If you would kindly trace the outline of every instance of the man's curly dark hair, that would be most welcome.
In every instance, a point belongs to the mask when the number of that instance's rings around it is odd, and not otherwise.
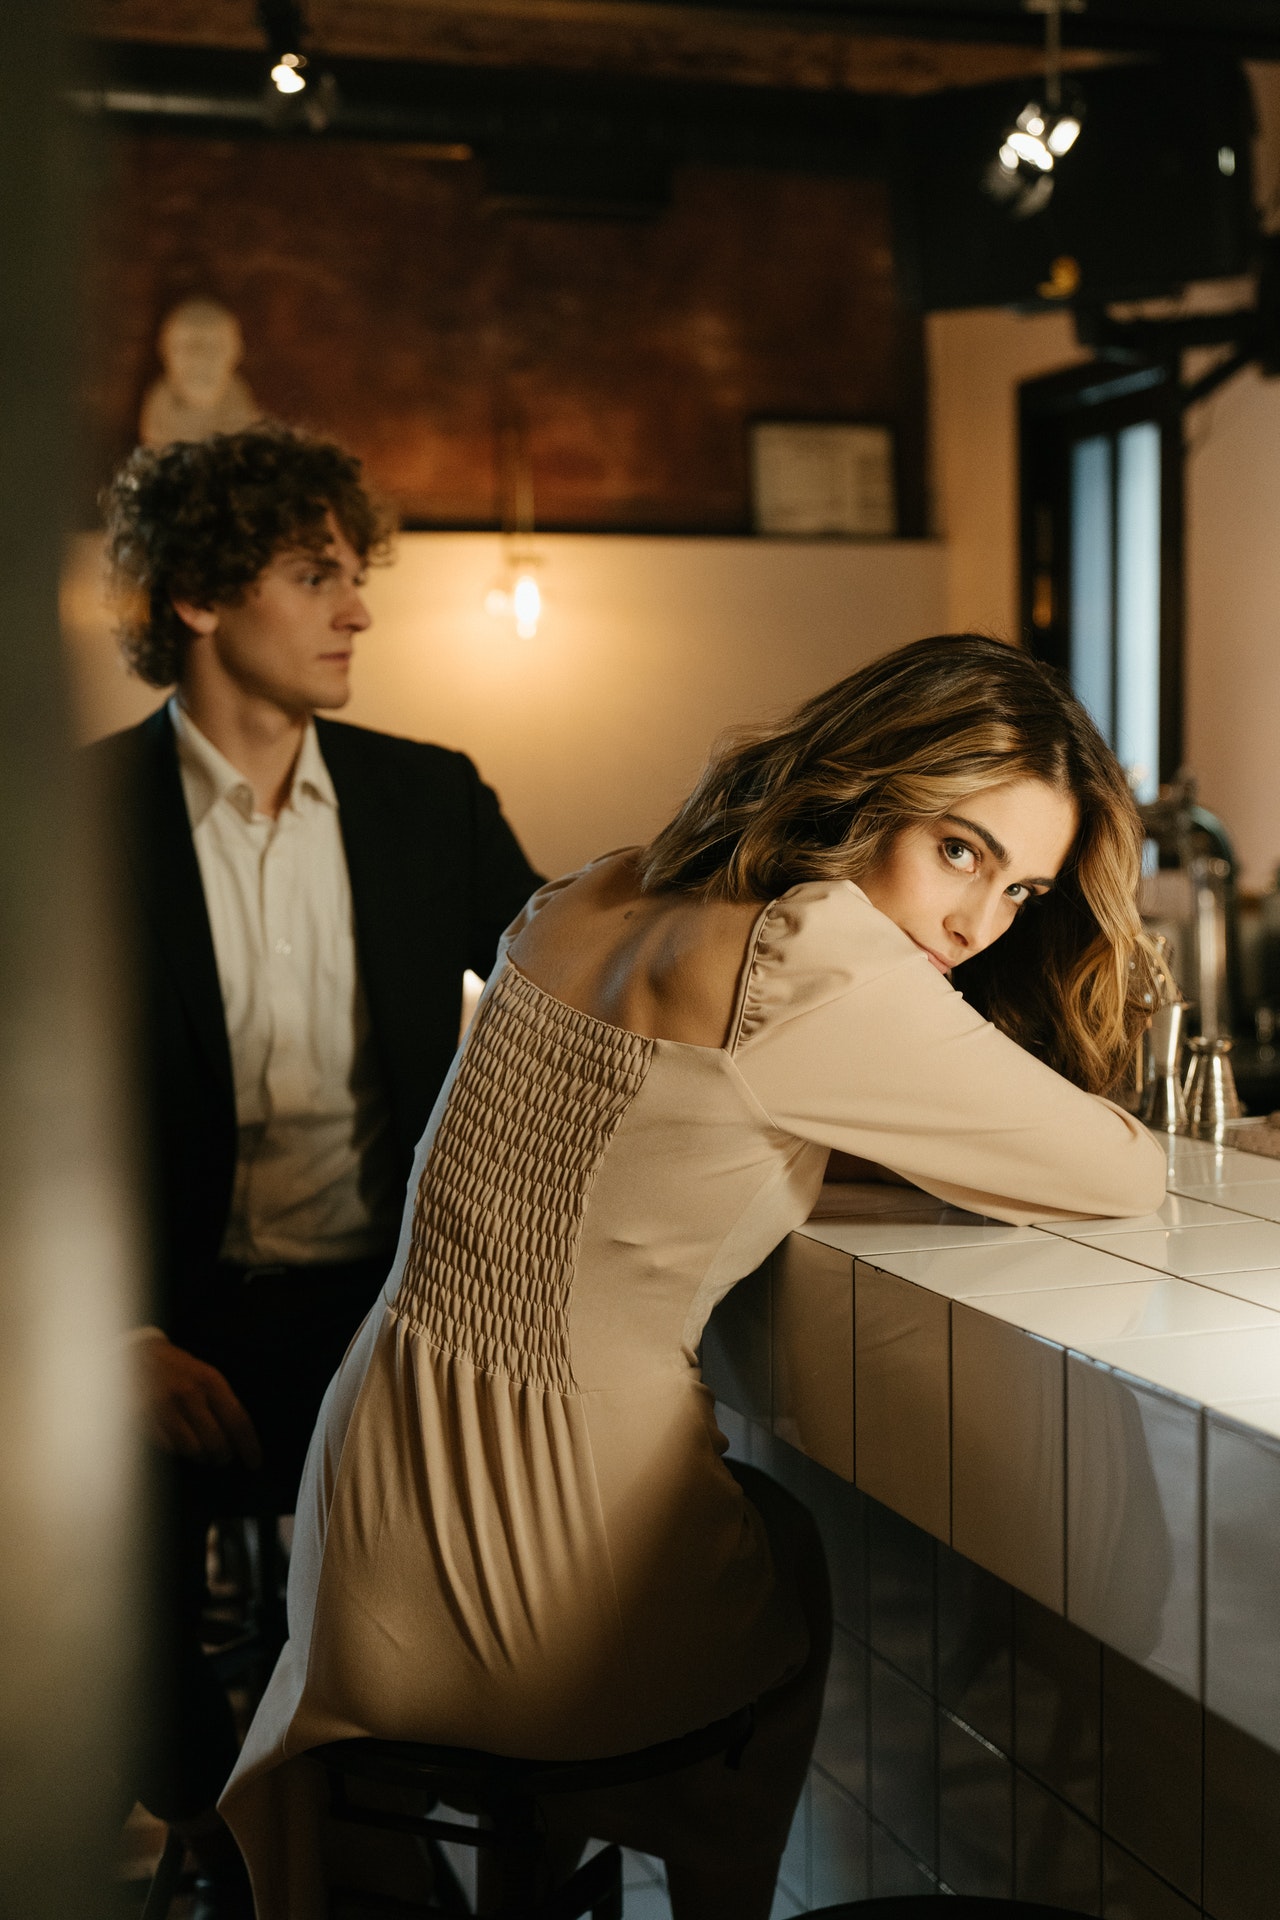
[[[163,689],[180,679],[190,632],[173,605],[175,597],[203,607],[238,603],[279,552],[296,549],[322,554],[328,541],[327,513],[333,516],[363,563],[388,558],[395,522],[392,510],[362,481],[360,461],[335,443],[270,422],[195,442],[177,442],[158,449],[137,449],[103,492],[109,574],[119,610],[118,635],[128,665],[144,681]]]

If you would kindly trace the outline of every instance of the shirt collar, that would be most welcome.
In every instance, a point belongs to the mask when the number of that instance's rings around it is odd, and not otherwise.
[[[293,803],[300,792],[304,792],[337,810],[338,798],[329,770],[321,752],[315,725],[312,720],[308,724],[296,767],[290,799]]]
[[[167,704],[175,735],[180,769],[192,830],[196,829],[219,801],[226,800],[245,820],[252,818],[256,807],[251,783],[202,733],[174,695]],[[337,794],[319,746],[314,722],[308,722],[286,805],[295,807],[303,794],[338,809]]]

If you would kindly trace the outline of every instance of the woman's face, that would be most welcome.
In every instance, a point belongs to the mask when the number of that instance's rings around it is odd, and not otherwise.
[[[877,869],[858,882],[870,900],[921,948],[935,967],[947,973],[999,939],[1030,901],[1048,892],[1072,848],[1080,822],[1075,799],[1040,780],[1027,778],[980,790],[959,803],[956,811],[936,821],[902,829]]]

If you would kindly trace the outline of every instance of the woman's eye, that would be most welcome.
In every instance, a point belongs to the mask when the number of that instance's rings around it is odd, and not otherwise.
[[[955,840],[946,840],[941,844],[944,856],[950,864],[966,872],[975,870],[977,857],[973,849],[966,842]]]

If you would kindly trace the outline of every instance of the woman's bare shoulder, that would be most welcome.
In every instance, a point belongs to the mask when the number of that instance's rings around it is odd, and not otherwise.
[[[603,899],[619,891],[627,892],[629,875],[634,871],[636,849],[623,849],[600,856],[583,867],[551,880],[532,896],[512,945],[513,957],[520,961],[514,949],[523,942],[527,949],[535,944],[535,931],[545,937],[560,924],[582,914],[597,911]]]
[[[634,849],[599,860],[556,891],[513,941],[509,957],[539,986],[582,1011],[645,1035],[712,1047],[721,1046],[728,1029],[747,947],[762,903],[708,903],[680,893],[644,893]]]

